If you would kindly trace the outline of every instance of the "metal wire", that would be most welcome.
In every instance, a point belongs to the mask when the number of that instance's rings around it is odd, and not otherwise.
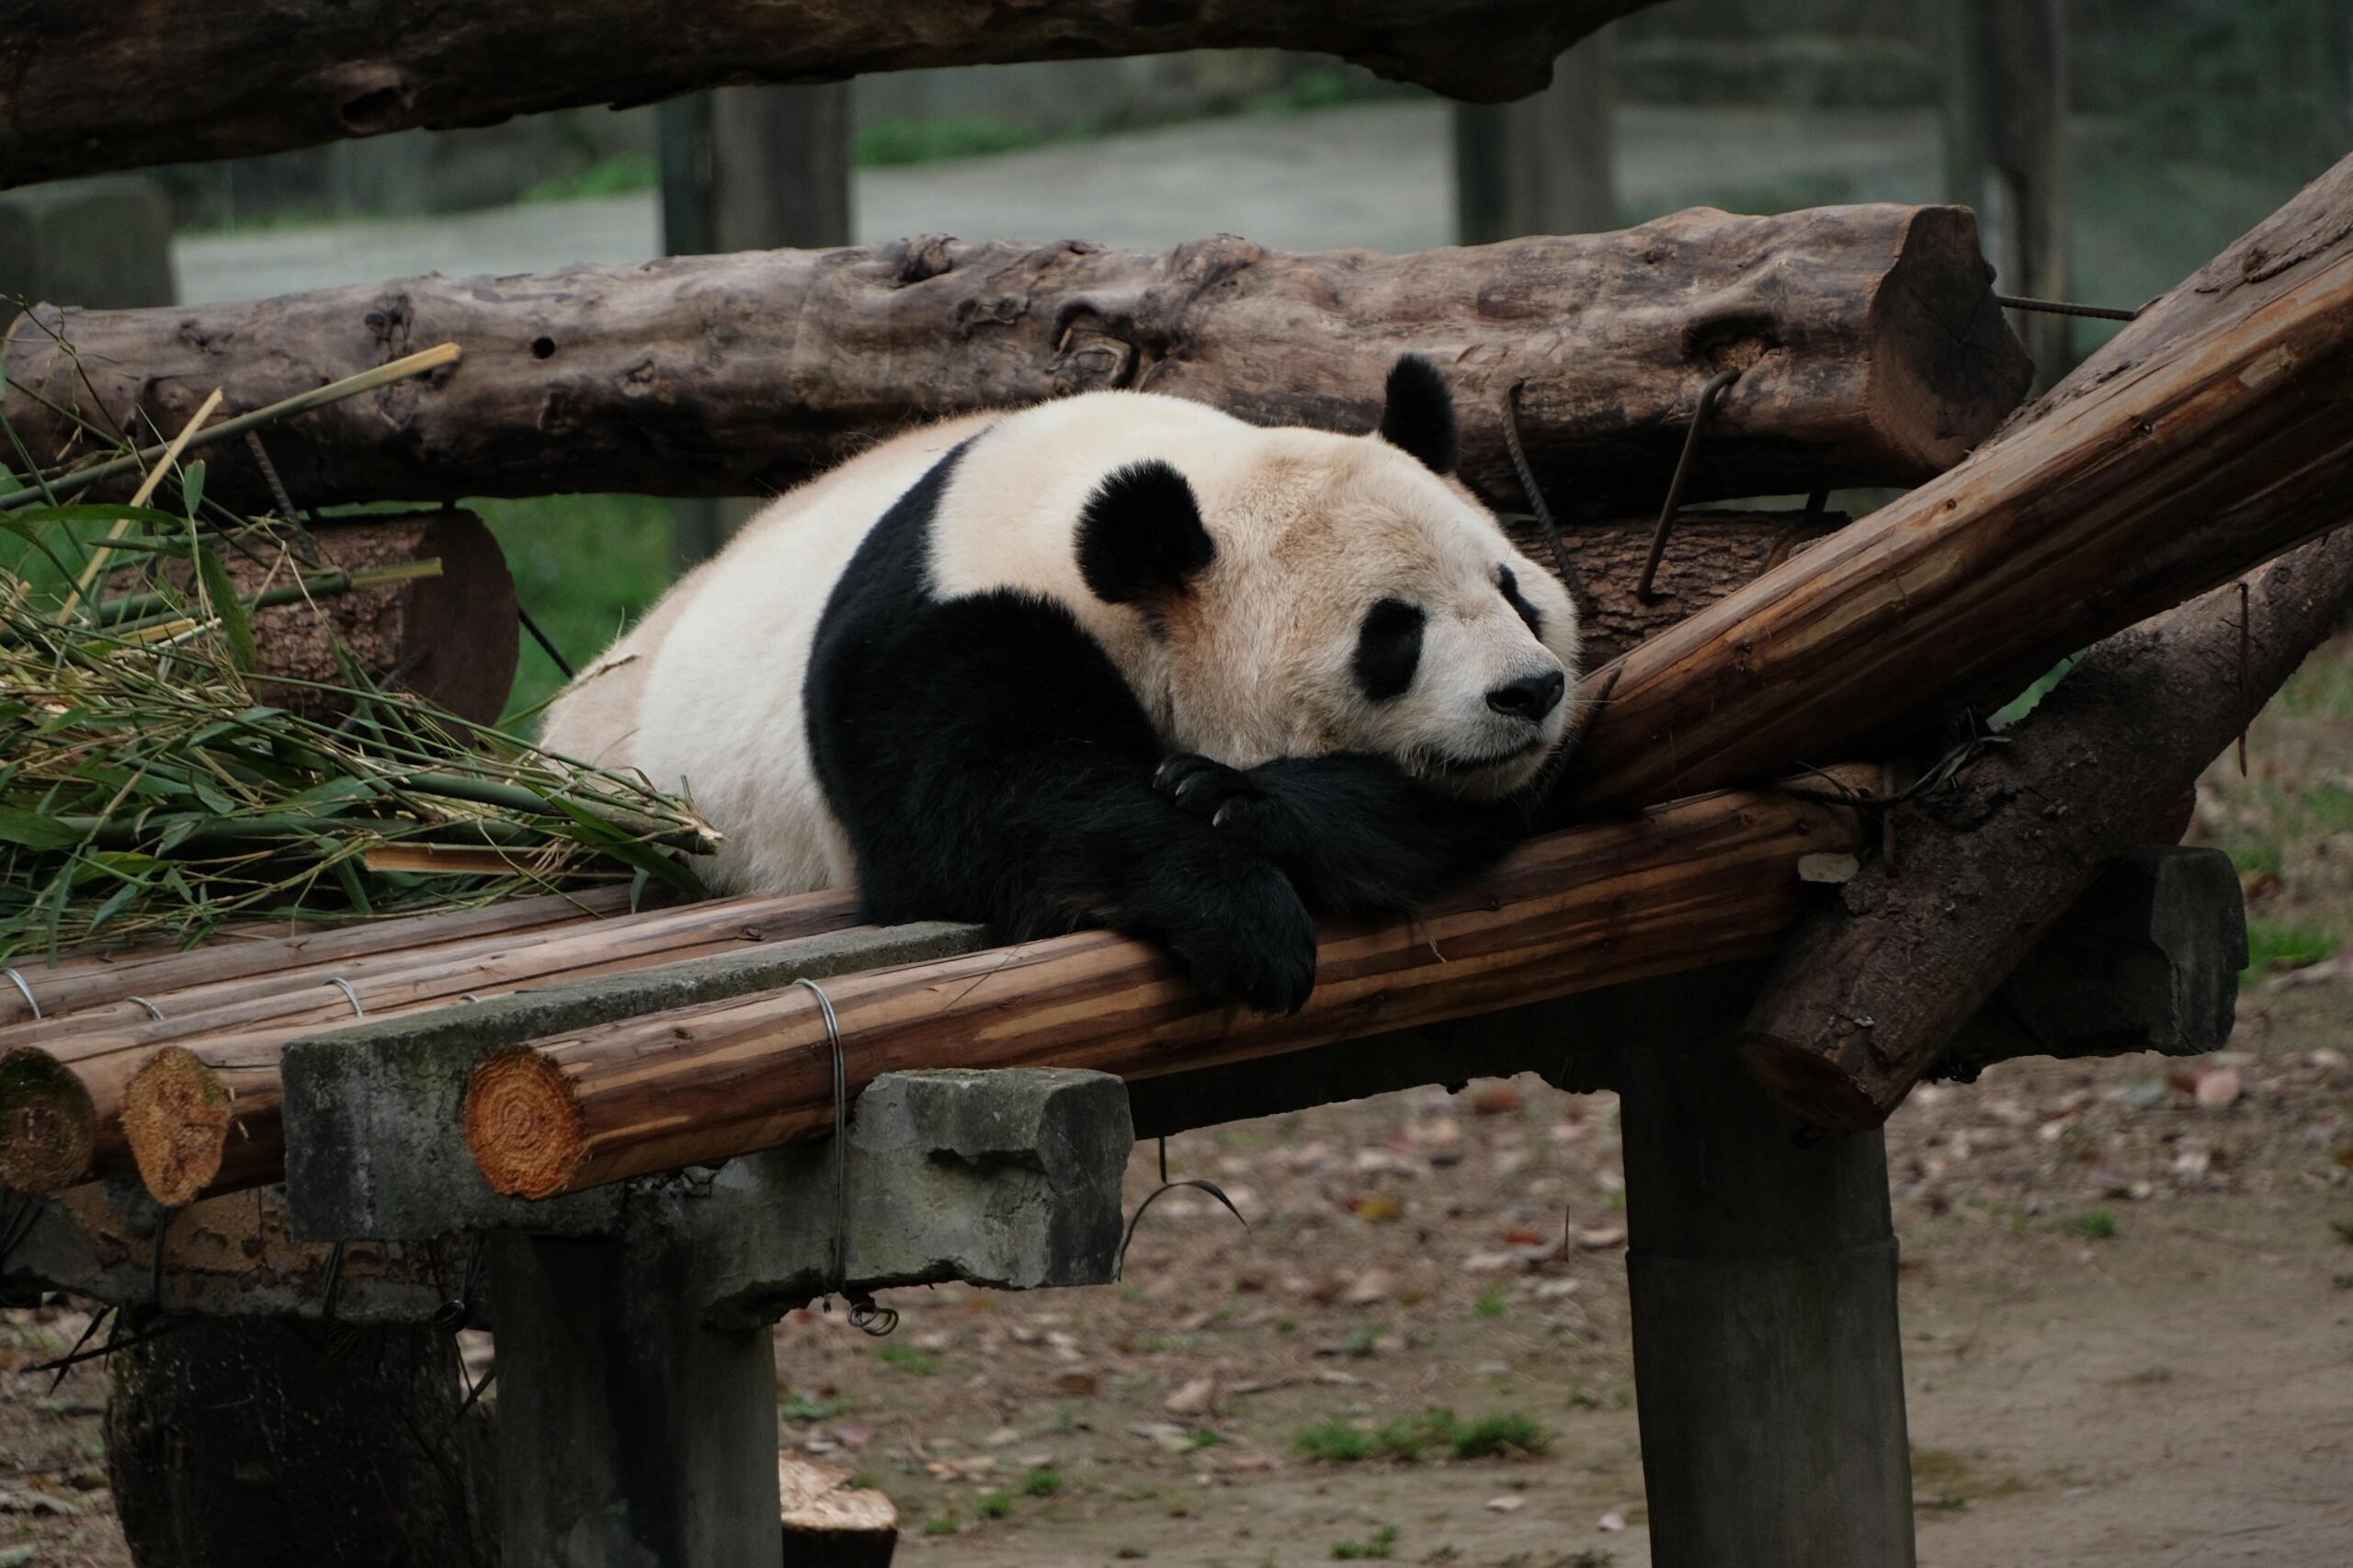
[[[1637,599],[1646,604],[1656,601],[1653,583],[1678,513],[1703,433],[1722,394],[1740,378],[1738,368],[1722,370],[1703,386],[1662,509],[1644,567],[1636,588]]]
[[[365,1012],[351,983],[341,977],[330,977],[325,983],[340,989],[350,1004],[356,1016],[362,1018],[366,1017]]]
[[[890,1335],[898,1324],[899,1313],[893,1309],[878,1305],[868,1292],[852,1290],[847,1280],[848,1230],[847,1115],[847,1096],[846,1054],[835,1011],[826,992],[813,980],[801,977],[791,984],[807,989],[816,997],[826,1029],[831,1051],[835,1123],[833,1145],[835,1217],[827,1284],[830,1294],[840,1295],[847,1304],[847,1320],[851,1326],[876,1338]]]
[[[40,1021],[44,1016],[28,983],[17,970],[12,967],[0,968],[0,974],[4,974],[14,983],[30,1009],[34,1021]]]
[[[1525,382],[1514,382],[1505,400],[1503,425],[1507,450],[1532,516],[1545,537],[1564,583],[1583,612],[1594,603],[1564,543],[1561,530],[1548,505],[1525,452],[1518,426],[1519,400]]]
[[[563,655],[518,600],[516,609],[519,622],[567,679],[575,677],[576,669]]]
[[[1995,294],[1998,305],[2020,311],[2085,318],[2127,322],[2134,320],[2145,311],[2146,306],[2131,309],[2096,306],[2025,297]]]
[[[153,1020],[160,1022],[167,1020],[165,1015],[154,1002],[142,995],[132,994],[128,996],[128,1000],[140,1006],[147,1011]]]

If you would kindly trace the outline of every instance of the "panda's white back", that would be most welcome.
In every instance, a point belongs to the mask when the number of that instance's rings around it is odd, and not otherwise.
[[[640,624],[589,666],[551,706],[541,735],[550,750],[603,767],[639,770],[658,788],[684,791],[725,837],[721,852],[697,868],[716,891],[802,891],[847,884],[854,869],[847,840],[824,798],[805,734],[802,687],[813,640],[831,592],[870,528],[931,467],[959,443],[987,431],[963,459],[934,519],[931,581],[942,597],[1013,585],[1069,606],[1123,669],[1151,657],[1136,616],[1103,604],[1084,588],[1073,548],[1073,528],[1087,494],[1112,468],[1155,456],[1204,477],[1247,460],[1256,443],[1271,436],[1202,404],[1153,394],[1109,392],[1071,398],[1015,413],[970,415],[900,435],[781,497],[753,518],[719,555],[677,583]]]

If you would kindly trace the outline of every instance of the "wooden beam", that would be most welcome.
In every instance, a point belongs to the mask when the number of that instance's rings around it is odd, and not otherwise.
[[[1517,385],[1529,460],[1563,516],[1590,519],[1656,509],[1702,384],[1727,367],[1744,373],[1719,404],[1688,498],[1808,493],[1819,483],[1916,483],[1957,461],[2023,395],[2029,367],[1992,302],[1970,217],[1960,209],[1868,205],[1747,219],[1699,209],[1624,232],[1404,255],[1272,253],[1227,235],[1157,254],[924,238],[864,249],[731,255],[492,280],[426,278],[176,311],[98,312],[42,307],[9,328],[0,413],[44,464],[84,451],[83,419],[108,428],[135,415],[172,429],[217,385],[229,415],[378,363],[412,341],[462,343],[460,364],[282,423],[270,436],[271,457],[303,503],[608,491],[671,494],[769,494],[909,422],[1101,388],[1135,387],[1211,402],[1252,420],[1362,432],[1374,425],[1386,373],[1402,351],[1427,353],[1446,369],[1461,406],[1466,480],[1496,505],[1527,510],[1505,443],[1505,402]],[[240,449],[212,451],[208,494],[262,502],[267,489]]]
[[[1554,56],[1584,35],[1654,0],[1244,0],[1159,6],[1057,0],[1015,7],[926,0],[807,0],[785,8],[751,0],[710,0],[687,12],[614,0],[558,5],[538,0],[419,15],[394,0],[299,0],[224,6],[196,33],[158,16],[108,18],[76,0],[27,0],[11,12],[10,113],[0,125],[0,183],[18,184],[119,168],[261,153],[402,130],[492,124],[515,115],[597,103],[626,108],[721,84],[830,83],[877,71],[1233,48],[1292,49],[1337,54],[1382,74],[1474,101],[1502,101],[1542,87]]]
[[[2245,598],[2231,585],[2097,646],[1999,748],[1961,776],[1952,789],[1908,803],[1895,813],[1896,858],[1877,860],[1844,887],[1842,903],[1809,916],[1788,944],[1744,1032],[1744,1060],[1783,1106],[1815,1125],[1847,1131],[1878,1126],[1939,1056],[1970,1015],[2113,858],[2140,844],[2316,644],[2338,629],[2353,598],[2353,528],[2299,549],[2249,580]]]
[[[2114,866],[2042,938],[1966,1023],[1933,1069],[1934,1075],[1970,1078],[1997,1062],[2032,1056],[2069,1059],[2146,1051],[2194,1056],[2228,1043],[2245,945],[2244,909],[2234,869],[2218,850],[2178,848],[2142,850]],[[1768,958],[1614,986],[1386,1035],[1354,1039],[1289,1054],[1134,1080],[1129,1088],[1137,1137],[1149,1138],[1429,1085],[1459,1090],[1472,1079],[1533,1072],[1573,1093],[1620,1086],[1629,1053],[1683,1049],[1699,1037],[1731,1038],[1757,994],[1774,961]]]
[[[1995,707],[2066,654],[2241,574],[2342,520],[2353,473],[2353,158],[2347,159],[2151,310],[2036,406],[1958,467],[1677,626],[1587,679],[1586,693],[1609,698],[1563,781],[1562,800],[1583,812],[1625,806],[1779,774],[1809,756],[1866,755],[1969,702]]]
[[[855,924],[855,900],[844,892],[710,901],[671,909],[347,957],[252,977],[142,994],[145,1000],[0,1029],[0,1178],[25,1191],[48,1192],[138,1167],[176,1206],[216,1181],[224,1155],[277,1164],[277,1052],[287,1041],[350,1017],[396,1015],[593,975],[620,972],[838,930]],[[212,1125],[209,1151],[188,1142],[180,1122],[194,1117]],[[125,1111],[143,1101],[143,1108],[126,1124]]]
[[[1802,906],[1798,858],[1858,844],[1858,826],[1846,812],[1776,794],[1719,794],[1539,840],[1407,925],[1330,927],[1320,949],[1317,989],[1298,1016],[1267,1018],[1204,998],[1158,949],[1108,933],[1091,932],[891,971],[845,975],[826,985],[848,1052],[850,1093],[879,1074],[907,1067],[1077,1066],[1140,1076],[1250,1058],[1706,964],[1764,949]],[[742,1001],[586,1029],[492,1059],[475,1071],[464,1105],[468,1145],[494,1190],[538,1199],[785,1143],[831,1127],[834,1063],[816,997],[798,987]]]

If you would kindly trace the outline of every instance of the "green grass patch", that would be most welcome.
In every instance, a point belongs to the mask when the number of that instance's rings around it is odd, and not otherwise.
[[[1347,1463],[1383,1459],[1412,1463],[1434,1453],[1466,1460],[1542,1453],[1549,1448],[1552,1434],[1534,1419],[1518,1412],[1496,1413],[1466,1423],[1449,1409],[1434,1408],[1372,1426],[1336,1416],[1301,1430],[1292,1437],[1293,1451],[1317,1462]]]
[[[932,1356],[905,1346],[886,1343],[875,1352],[877,1361],[915,1376],[931,1376],[938,1370],[937,1359]]]
[[[985,1520],[1000,1520],[1009,1516],[1013,1506],[1013,1495],[1006,1490],[993,1490],[980,1494],[974,1501],[974,1511],[979,1517]]]
[[[1051,140],[1074,139],[1098,133],[1094,126],[1074,127],[1057,137],[1033,126],[991,117],[970,116],[923,119],[892,119],[858,126],[852,135],[851,153],[853,165],[863,167],[900,165],[1005,153],[1039,145]]]
[[[1479,1294],[1473,1305],[1474,1314],[1484,1319],[1496,1319],[1506,1315],[1510,1299],[1510,1292],[1507,1287],[1498,1284],[1487,1286]]]
[[[2250,917],[2247,923],[2249,961],[2245,974],[2260,974],[2274,970],[2302,967],[2323,960],[2337,951],[2341,941],[2333,932],[2314,926]]]
[[[923,1527],[923,1534],[927,1537],[943,1537],[960,1533],[962,1527],[961,1521],[951,1516],[941,1516],[929,1518]]]
[[[1335,1560],[1388,1560],[1393,1557],[1400,1531],[1394,1525],[1381,1525],[1366,1540],[1361,1541],[1345,1540],[1335,1542],[1330,1551]]]
[[[1050,1467],[1036,1467],[1026,1472],[1020,1481],[1020,1490],[1027,1495],[1040,1498],[1050,1497],[1059,1494],[1067,1485],[1066,1478],[1059,1471]]]
[[[2113,1240],[2120,1233],[2114,1216],[2106,1210],[2091,1210],[2080,1214],[2064,1217],[2053,1221],[2052,1228],[2057,1231],[2094,1240]]]
[[[487,500],[472,503],[500,542],[515,581],[517,599],[575,668],[584,668],[654,604],[674,578],[671,505],[661,498],[621,495],[567,495],[525,500]],[[534,710],[557,691],[565,678],[546,653],[526,634],[508,710],[514,714]]]
[[[787,1421],[804,1423],[832,1420],[848,1413],[852,1406],[847,1398],[813,1396],[795,1391],[779,1403],[779,1415]]]

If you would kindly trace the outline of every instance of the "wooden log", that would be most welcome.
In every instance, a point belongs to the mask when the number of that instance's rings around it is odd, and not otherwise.
[[[277,1053],[287,1041],[350,1017],[391,1016],[581,977],[620,972],[845,928],[856,921],[851,894],[827,892],[714,901],[579,926],[560,926],[327,963],[148,998],[165,1017],[102,1024],[90,1014],[0,1029],[0,1179],[27,1192],[54,1192],[84,1180],[139,1170],[161,1200],[176,1206],[247,1169],[274,1172],[282,1162]]]
[[[1497,505],[1521,505],[1502,430],[1506,396],[1517,384],[1528,454],[1557,512],[1589,518],[1656,508],[1703,383],[1728,367],[1744,372],[1720,404],[1690,483],[1688,499],[1810,492],[1819,483],[1916,483],[1959,460],[2023,395],[2030,368],[1994,306],[1966,210],[1874,205],[1746,218],[1698,209],[1623,232],[1385,256],[1355,251],[1286,256],[1224,235],[1160,254],[923,238],[858,250],[770,251],[489,280],[424,278],[244,303],[115,313],[43,307],[10,326],[0,412],[42,463],[79,452],[83,419],[178,427],[203,392],[224,388],[224,417],[381,361],[413,342],[460,342],[462,363],[283,422],[269,452],[303,503],[607,491],[670,494],[769,494],[914,420],[1023,403],[1082,390],[1132,386],[1211,402],[1253,421],[1365,431],[1376,421],[1385,375],[1401,351],[1424,352],[1447,369],[1461,408],[1465,480]],[[208,494],[259,502],[267,489],[240,449],[212,451]]]
[[[331,523],[313,531],[324,569],[346,571],[424,561],[438,562],[437,574],[258,609],[252,618],[259,658],[256,694],[267,702],[333,722],[349,712],[350,701],[330,692],[268,680],[269,676],[333,687],[347,681],[333,652],[338,639],[373,676],[478,723],[494,723],[505,710],[519,653],[514,584],[497,541],[474,514],[451,509]],[[296,561],[223,552],[230,576],[244,596],[309,569]]]
[[[1268,1054],[1722,960],[1768,947],[1802,904],[1798,858],[1856,845],[1857,824],[1846,812],[1774,794],[1720,794],[1530,842],[1493,871],[1404,925],[1331,926],[1320,947],[1318,985],[1303,1011],[1290,1017],[1256,1017],[1203,997],[1156,949],[1098,931],[827,982],[847,1051],[850,1093],[882,1073],[907,1067],[1073,1066],[1141,1077]],[[463,1108],[468,1146],[494,1190],[537,1199],[781,1144],[832,1125],[832,1057],[815,996],[794,989],[583,1030],[491,1059],[475,1071]]]
[[[889,1568],[894,1555],[899,1528],[897,1510],[886,1494],[870,1485],[853,1485],[853,1472],[779,1451],[777,1460],[784,1562],[793,1568]]]
[[[242,979],[380,952],[591,919],[626,911],[630,890],[616,887],[505,901],[474,908],[369,920],[335,921],[290,927],[285,923],[251,923],[218,930],[200,949],[169,947],[70,953],[48,967],[23,960],[18,967],[35,998],[31,1005],[11,985],[0,986],[0,1028],[34,1019],[35,1004],[42,1018],[65,1018],[82,1011],[127,1002],[134,994],[157,995],[198,985]]]
[[[1141,54],[1208,48],[1277,48],[1335,53],[1382,74],[1475,102],[1505,101],[1542,88],[1555,56],[1581,37],[1654,0],[1374,0],[1337,7],[1322,0],[1215,0],[1171,8],[1060,0],[1015,7],[916,0],[813,0],[782,8],[745,0],[711,0],[687,14],[614,0],[506,5],[419,15],[392,0],[301,0],[223,7],[198,35],[143,15],[109,23],[74,0],[26,0],[12,8],[11,111],[0,131],[0,185],[152,165],[256,154],[402,130],[491,124],[519,114],[589,104],[636,105],[723,84],[833,82],[874,71]],[[256,62],[269,62],[267,85],[256,80]]]
[[[2249,580],[2243,619],[2240,591],[2230,585],[2097,646],[1997,750],[1961,776],[1953,789],[1909,802],[1895,812],[1896,859],[1876,861],[1842,888],[1843,900],[1808,918],[1786,945],[1743,1033],[1743,1060],[1781,1104],[1814,1125],[1848,1131],[1879,1125],[1951,1042],[1965,1020],[2111,860],[2138,845],[2315,645],[2339,627],[2353,598],[2353,528],[2301,548]]]
[[[2227,857],[2215,850],[2177,847],[2140,851],[2109,869],[1970,1018],[1935,1068],[1937,1074],[1969,1077],[1991,1063],[2035,1055],[2064,1060],[2144,1051],[2192,1056],[2226,1044],[2247,942],[2239,882]],[[1698,1038],[1732,1039],[1771,969],[1770,958],[1592,991],[1382,1036],[1353,1039],[1284,1055],[1138,1080],[1129,1086],[1136,1137],[1145,1139],[1435,1084],[1459,1091],[1472,1079],[1535,1072],[1558,1087],[1579,1093],[1622,1086],[1629,1053],[1677,1050]]]
[[[2353,464],[2353,158],[2347,159],[2163,301],[1966,462],[1589,676],[1586,693],[1610,696],[1562,783],[1563,800],[1584,811],[1620,807],[1777,774],[1810,756],[1856,756],[1969,702],[1998,705],[2063,656],[2249,569],[2342,520]]]

